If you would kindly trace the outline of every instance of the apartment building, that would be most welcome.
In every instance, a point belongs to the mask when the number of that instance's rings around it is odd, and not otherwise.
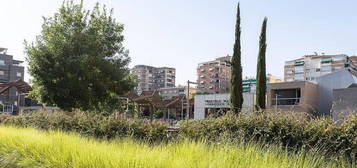
[[[243,80],[242,83],[243,88],[243,92],[254,93],[256,92],[256,79],[254,78],[247,78]],[[267,74],[267,84],[272,83],[278,83],[283,81],[279,78],[279,77],[271,75],[272,74]]]
[[[226,62],[231,60],[231,56],[223,56],[225,57],[220,57],[215,59],[215,60],[198,64],[197,72],[198,78],[197,80],[198,86],[197,85],[198,92],[211,93],[226,93],[229,91],[230,85],[230,80],[229,82],[230,76],[231,71],[230,64]]]
[[[14,61],[13,56],[7,54],[7,49],[5,48],[0,48],[0,85],[3,84],[14,81],[19,80],[24,80],[24,67],[20,64],[24,62],[23,61],[15,60]],[[19,105],[19,99],[18,92],[16,88],[12,87],[0,95],[0,103],[2,107],[0,111],[5,112],[10,112],[12,113],[15,109],[16,110]],[[23,96],[20,100],[20,102],[24,103]]]
[[[135,87],[135,91],[140,94],[143,91],[150,91],[155,90],[161,88],[171,87],[175,87],[175,84],[176,72],[175,68],[165,67],[155,67],[144,65],[136,65],[132,70],[132,74],[134,74],[134,77],[137,83],[137,86]]]
[[[187,96],[188,90],[187,91],[187,86],[179,86],[175,87],[170,87],[162,88],[158,89],[160,96],[164,99],[170,99],[177,96]],[[196,88],[189,88],[189,96],[191,99],[196,92]]]
[[[324,54],[320,55],[317,54],[313,55],[306,55],[301,58],[285,62],[284,71],[284,81],[288,82],[295,81],[316,81],[320,76],[334,72],[339,71],[349,66],[353,66],[357,65],[357,56],[348,56],[344,54],[334,55],[326,55]]]

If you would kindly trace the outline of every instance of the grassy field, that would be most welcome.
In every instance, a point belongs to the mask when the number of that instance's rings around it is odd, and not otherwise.
[[[250,144],[243,144],[234,147],[226,144],[209,145],[202,142],[192,142],[188,141],[149,146],[148,144],[133,141],[128,139],[124,140],[109,141],[100,141],[93,139],[82,138],[76,134],[71,134],[51,131],[49,132],[44,132],[33,129],[29,129],[0,126],[0,167],[55,167],[62,168],[66,167],[81,168],[99,168],[126,167],[130,168],[139,167],[158,167],[162,168],[187,167],[231,167],[254,168],[308,168],[321,167],[326,168],[347,167],[343,161],[337,162],[329,162],[320,157],[301,152],[297,154],[289,154],[288,152],[272,147],[263,150],[258,145]]]

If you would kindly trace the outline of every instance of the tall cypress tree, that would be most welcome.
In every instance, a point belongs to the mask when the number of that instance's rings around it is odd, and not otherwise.
[[[257,72],[256,81],[257,79],[256,88],[256,110],[258,110],[265,109],[266,97],[266,85],[267,81],[266,76],[266,46],[267,48],[266,39],[266,34],[267,22],[267,18],[265,17],[263,22],[260,37],[259,46],[259,50],[257,66]]]
[[[240,23],[240,6],[238,2],[237,12],[237,16],[235,34],[235,41],[233,55],[231,61],[230,60],[231,66],[231,77],[230,102],[231,109],[235,114],[239,113],[242,107],[243,101],[243,97],[242,76],[241,55],[241,47],[240,38],[241,34]]]

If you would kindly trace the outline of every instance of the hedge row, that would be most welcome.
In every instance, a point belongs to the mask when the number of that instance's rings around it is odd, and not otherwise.
[[[337,156],[344,156],[350,158],[357,158],[357,115],[351,116],[340,125],[338,125],[330,118],[304,119],[297,119],[295,115],[273,114],[245,115],[234,116],[229,114],[220,118],[213,118],[202,120],[195,120],[180,123],[181,129],[180,136],[193,139],[204,139],[215,142],[220,141],[257,141],[267,143],[272,143],[293,149],[316,149],[325,154]]]
[[[113,117],[108,117],[78,112],[72,115],[68,115],[61,112],[39,112],[20,116],[10,116],[0,115],[0,124],[12,125],[23,127],[33,127],[46,130],[52,129],[65,131],[76,132],[86,136],[93,136],[97,138],[113,139],[119,137],[130,137],[135,139],[156,142],[166,141],[174,139],[180,139],[205,140],[211,142],[220,142],[257,141],[267,143],[272,143],[293,149],[317,149],[325,154],[336,156],[345,156],[349,158],[357,158],[357,115],[351,116],[340,125],[335,124],[330,118],[306,119],[300,119],[293,115],[271,114],[243,115],[236,116],[229,114],[220,118],[211,118],[203,120],[193,120],[178,123],[182,129],[176,134],[170,134],[166,131],[168,125],[162,122],[134,119],[116,119]]]
[[[82,135],[104,139],[108,139],[129,137],[140,140],[145,140],[151,142],[167,140],[166,132],[167,124],[162,122],[134,119],[116,119],[113,117],[109,117],[81,112],[77,112],[71,115],[66,114],[63,112],[37,112],[19,116],[0,115],[0,123],[2,124],[23,127],[32,127],[45,130],[58,130],[72,132],[76,132]]]

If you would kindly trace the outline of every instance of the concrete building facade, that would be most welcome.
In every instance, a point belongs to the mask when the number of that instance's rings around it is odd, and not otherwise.
[[[349,57],[349,56],[343,54],[335,55],[327,55],[321,54],[323,55],[314,54],[316,55],[306,55],[301,58],[285,62],[284,71],[284,81],[288,82],[295,81],[317,81],[319,77],[330,73],[339,71],[349,66],[353,66],[357,65],[357,57],[353,56]]]
[[[0,84],[2,84],[14,81],[19,80],[19,79],[24,80],[24,67],[20,65],[24,61],[14,60],[12,55],[10,55],[6,54],[7,49],[5,48],[0,48]],[[20,104],[20,103],[24,104],[24,98],[25,97],[17,95],[19,94],[16,88],[11,88],[8,90],[0,95],[0,102],[2,105],[2,109],[0,109],[0,111],[12,113],[14,111],[16,111]]]
[[[309,112],[319,116],[324,115],[331,115],[335,118],[340,113],[342,108],[348,108],[357,110],[353,104],[357,100],[357,96],[353,89],[349,89],[349,87],[357,85],[357,69],[353,66],[348,66],[336,72],[326,74],[321,76],[315,81],[299,81],[276,83],[272,83],[268,84],[267,93],[268,102],[267,103],[267,107],[271,109],[277,109],[294,111]],[[347,102],[348,106],[342,105],[344,101]],[[351,94],[346,92],[351,91]],[[336,102],[338,106],[335,106]]]
[[[315,113],[317,109],[318,102],[318,85],[312,82],[306,81],[299,81],[295,82],[290,82],[272,83],[268,84],[267,91],[267,109],[277,110],[290,111],[302,112]]]
[[[331,115],[331,110],[333,103],[333,93],[334,89],[343,89],[347,88],[353,84],[357,83],[357,74],[353,68],[348,68],[337,72],[328,74],[320,77],[317,81],[318,85],[319,85],[318,94],[319,99],[318,108],[318,114],[321,115]]]
[[[176,76],[176,72],[175,68],[165,67],[155,67],[144,65],[136,65],[132,70],[132,74],[134,74],[134,77],[137,83],[137,86],[135,87],[135,91],[140,94],[141,92],[146,91],[150,91],[155,90],[161,88],[171,87],[175,87]]]
[[[198,85],[197,86],[198,92],[207,93],[226,93],[229,91],[230,87],[230,82],[229,80],[231,72],[230,65],[227,61],[231,61],[231,56],[227,56],[223,57],[220,57],[212,61],[202,63],[198,64],[197,73],[198,76],[197,81]]]
[[[332,111],[331,109],[332,116],[335,121],[342,121],[348,116],[353,114],[357,114],[357,84],[353,84],[348,87],[349,88],[338,89],[334,89],[333,92],[333,96]]]

